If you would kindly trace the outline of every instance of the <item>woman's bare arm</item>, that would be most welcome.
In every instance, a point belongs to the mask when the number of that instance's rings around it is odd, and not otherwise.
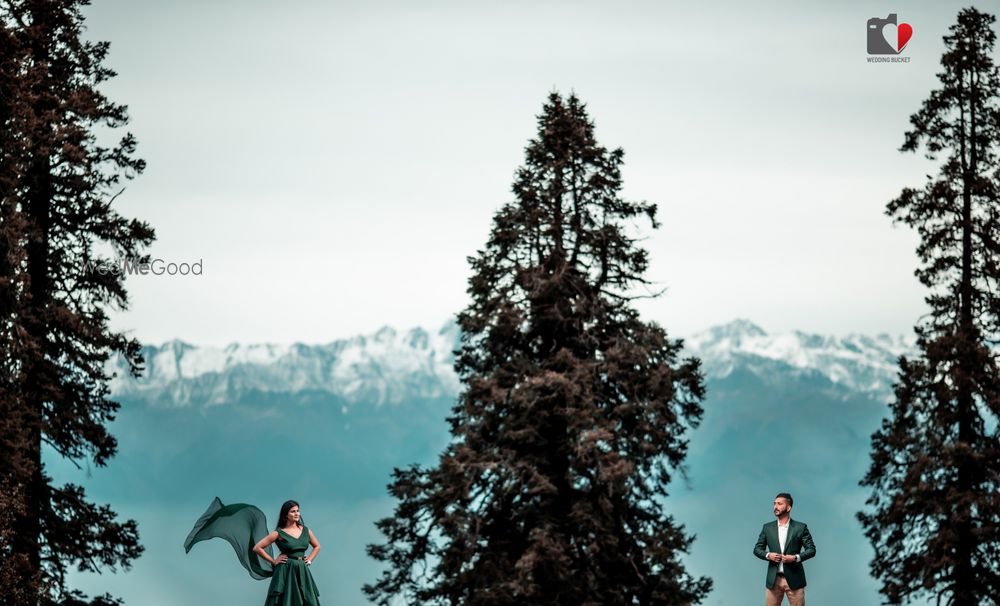
[[[283,554],[279,555],[277,559],[273,559],[264,549],[278,539],[278,535],[277,531],[273,531],[254,545],[253,551],[266,561],[270,563],[272,566],[283,563],[288,558]]]
[[[306,562],[310,564],[312,560],[314,560],[320,549],[320,544],[318,540],[313,533],[311,529],[309,529],[309,542],[312,547],[310,554],[306,558]]]

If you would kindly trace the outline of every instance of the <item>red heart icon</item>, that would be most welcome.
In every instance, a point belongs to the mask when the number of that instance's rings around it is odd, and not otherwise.
[[[900,23],[897,28],[897,53],[902,51],[912,36],[912,27],[907,23]]]

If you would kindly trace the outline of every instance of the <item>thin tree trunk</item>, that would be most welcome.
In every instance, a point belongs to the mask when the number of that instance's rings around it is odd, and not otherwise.
[[[962,218],[962,262],[960,286],[960,305],[957,400],[958,412],[958,490],[961,500],[955,513],[957,517],[954,574],[954,606],[976,606],[975,581],[969,561],[973,554],[976,544],[971,525],[971,505],[964,499],[971,495],[974,489],[972,462],[970,454],[974,439],[973,417],[976,413],[973,405],[972,378],[976,372],[974,350],[976,337],[973,322],[972,293],[972,197],[977,168],[976,138],[977,134],[975,86],[970,81],[969,94],[968,160],[966,163],[963,148]],[[963,147],[965,147],[966,132],[963,125],[962,131]]]

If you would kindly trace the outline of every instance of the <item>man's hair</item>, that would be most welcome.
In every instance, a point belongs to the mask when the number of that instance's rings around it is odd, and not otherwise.
[[[787,500],[789,507],[793,507],[793,500],[792,495],[786,492],[782,492],[782,493],[777,494],[775,498],[783,498]]]

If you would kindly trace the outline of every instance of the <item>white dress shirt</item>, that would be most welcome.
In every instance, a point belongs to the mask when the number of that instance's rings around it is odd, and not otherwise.
[[[787,524],[783,525],[778,520],[777,527],[778,537],[780,549],[782,554],[784,553],[787,534],[790,523],[790,517]],[[783,562],[778,562],[778,572],[784,573]],[[796,554],[796,561],[801,561],[800,555]]]

